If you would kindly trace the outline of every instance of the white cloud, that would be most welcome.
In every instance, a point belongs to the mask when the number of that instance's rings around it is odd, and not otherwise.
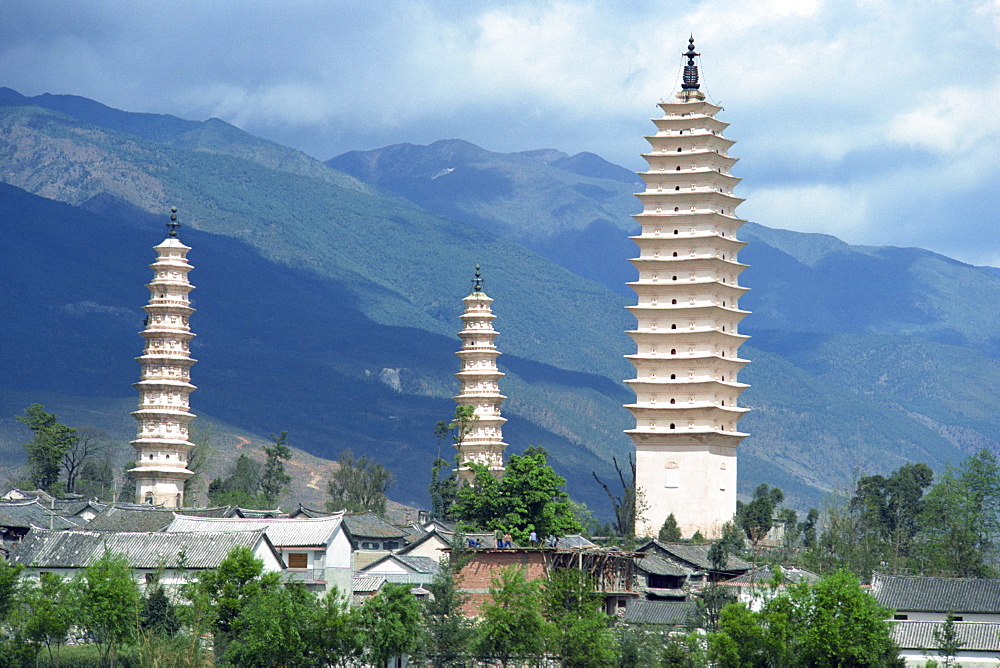
[[[388,0],[378,3],[281,2],[207,3],[190,0],[149,0],[126,9],[113,0],[67,3],[10,1],[0,5],[0,82],[28,94],[59,92],[80,94],[129,110],[173,113],[194,120],[215,116],[324,159],[346,150],[459,137],[493,150],[522,150],[541,147],[592,151],[636,169],[657,100],[668,97],[678,78],[688,34],[693,32],[701,58],[703,89],[725,106],[745,182],[746,215],[768,225],[816,229],[871,242],[890,243],[894,234],[961,254],[1000,252],[1000,240],[981,235],[1000,201],[986,185],[998,181],[1000,79],[994,66],[1000,56],[1000,2],[989,0],[905,2],[901,0],[701,0],[669,4],[638,0],[546,0],[536,1]],[[942,215],[949,219],[948,239],[940,233]]]
[[[815,185],[767,187],[753,190],[744,204],[740,206],[739,215],[770,226],[807,232],[820,232],[849,239],[854,238],[866,227],[870,214],[867,194],[850,187],[816,184]]]

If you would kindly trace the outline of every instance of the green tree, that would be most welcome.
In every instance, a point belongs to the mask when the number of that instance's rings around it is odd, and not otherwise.
[[[63,455],[61,465],[65,473],[66,491],[70,493],[77,493],[77,482],[87,465],[104,457],[111,445],[111,438],[105,431],[88,425],[75,429],[75,438],[68,439],[69,445]]]
[[[351,450],[344,450],[337,458],[338,467],[328,483],[328,492],[331,498],[327,503],[327,509],[332,512],[345,509],[350,512],[364,512],[369,511],[384,515],[387,501],[386,492],[394,482],[394,477],[390,471],[380,464],[363,456],[355,459]]]
[[[214,505],[233,505],[246,508],[256,508],[260,505],[259,488],[262,475],[261,464],[244,454],[240,454],[227,478],[216,478],[209,484],[208,491],[209,502]]]
[[[985,449],[963,461],[958,468],[949,467],[924,498],[917,549],[923,560],[923,566],[929,570],[947,572],[966,577],[989,577],[994,573],[990,556],[1000,542],[1000,468],[994,455]]]
[[[550,634],[548,625],[542,614],[541,593],[538,581],[527,582],[523,569],[511,566],[501,570],[492,580],[489,601],[484,604],[476,636],[477,655],[488,660],[499,660],[504,667],[513,659],[519,663],[532,662],[544,653],[546,641]]]
[[[461,569],[468,563],[469,559],[463,548],[464,535],[458,533],[454,536],[450,556],[442,560],[432,582],[427,587],[432,596],[422,602],[423,614],[423,633],[425,653],[433,666],[450,666],[467,661],[471,653],[474,628],[472,622],[461,610],[469,597],[458,589]]]
[[[948,612],[944,623],[933,629],[933,635],[935,642],[935,649],[937,654],[942,658],[943,662],[944,668],[950,668],[956,664],[956,657],[961,648],[965,643],[959,639],[958,633],[955,624],[955,619],[952,612]]]
[[[658,533],[658,541],[666,543],[672,543],[682,541],[682,535],[674,514],[670,513],[665,520]]]
[[[144,598],[139,618],[140,626],[143,630],[156,636],[173,637],[179,630],[181,624],[173,604],[167,596],[164,588],[160,583],[149,590]]]
[[[26,583],[19,601],[17,630],[28,641],[46,649],[50,664],[57,667],[60,665],[60,650],[67,637],[76,616],[74,607],[72,590],[60,575],[47,572],[42,572],[37,583]]]
[[[429,487],[429,493],[431,498],[432,518],[448,520],[452,520],[451,509],[457,499],[458,483],[456,472],[449,470],[449,465],[446,460],[439,458],[434,461],[431,471],[431,481]],[[447,470],[446,477],[441,477],[442,470]]]
[[[0,623],[6,621],[12,612],[17,607],[20,594],[20,576],[24,566],[17,564],[10,564],[4,559],[0,559]]]
[[[850,498],[845,492],[830,497],[824,512],[825,527],[813,546],[803,557],[803,565],[824,575],[840,569],[847,569],[866,581],[870,580],[872,572],[888,559],[888,543],[872,540],[865,533],[861,518],[858,513],[850,508]]]
[[[784,501],[784,494],[778,487],[770,487],[767,483],[762,483],[755,489],[752,500],[747,505],[737,500],[736,522],[743,530],[751,543],[754,559],[759,555],[759,544],[764,539],[774,526],[774,520],[777,507]]]
[[[275,508],[283,495],[292,479],[292,477],[286,473],[285,462],[291,459],[292,452],[287,443],[287,432],[283,431],[279,435],[272,434],[271,437],[273,445],[263,447],[266,459],[259,487],[261,499],[265,508]]]
[[[85,461],[74,484],[74,491],[86,498],[91,498],[103,501],[112,501],[115,492],[114,469],[112,457],[110,452],[105,452],[93,458]]]
[[[185,505],[197,505],[202,493],[206,492],[205,475],[213,456],[213,450],[211,444],[213,433],[212,423],[200,418],[195,418],[188,426],[188,439],[194,446],[188,451],[187,468],[194,473],[185,483]]]
[[[359,612],[350,608],[346,599],[337,589],[333,589],[318,601],[312,610],[312,619],[307,628],[307,644],[311,651],[314,661],[322,665],[334,666],[348,664],[353,659],[360,658],[362,651],[358,629],[358,620]]]
[[[211,624],[215,637],[216,656],[224,656],[227,646],[234,639],[235,633],[234,625],[235,621],[252,599],[261,593],[280,587],[281,577],[277,572],[263,573],[263,562],[255,557],[248,547],[238,546],[233,548],[216,569],[208,569],[200,573],[196,581],[184,587],[184,594],[196,609],[203,610]]]
[[[858,528],[863,534],[863,539],[887,544],[891,547],[888,556],[893,568],[900,566],[910,555],[911,543],[919,528],[919,519],[922,511],[924,490],[929,487],[933,479],[933,472],[925,463],[903,465],[887,477],[877,475],[861,477],[857,483],[854,496],[850,502],[850,510],[858,515]]]
[[[316,596],[299,585],[287,587],[273,587],[260,590],[250,597],[232,622],[232,640],[226,646],[224,658],[227,663],[234,666],[259,667],[312,665],[312,649],[309,644],[310,634],[309,625],[315,620]]]
[[[629,463],[631,474],[630,478],[627,482],[621,467],[616,458],[612,458],[620,482],[621,490],[620,494],[613,493],[608,485],[597,476],[596,472],[591,472],[595,480],[605,491],[613,508],[614,518],[612,526],[616,534],[630,543],[635,539],[636,525],[643,517],[648,508],[646,503],[636,485],[636,468],[634,460],[630,454]]]
[[[609,627],[610,617],[604,613],[604,598],[595,589],[594,581],[585,573],[577,569],[563,569],[552,572],[543,589],[543,605],[545,617],[550,624],[552,649],[561,659],[563,667],[614,666],[617,662],[615,637]]]
[[[32,441],[24,445],[28,461],[29,474],[32,484],[41,489],[49,490],[59,481],[61,468],[64,458],[77,441],[76,429],[69,427],[58,422],[55,414],[46,412],[42,405],[36,403],[29,406],[23,416],[17,416],[17,420],[29,427],[33,433]]]
[[[400,584],[386,584],[379,593],[366,603],[360,610],[358,624],[361,635],[365,660],[377,666],[384,666],[394,657],[408,655],[417,649],[421,627],[421,615],[420,604],[410,592],[411,586]]]
[[[547,455],[543,448],[529,448],[522,456],[512,455],[509,459],[504,477],[498,481],[483,464],[470,464],[475,477],[472,483],[459,490],[454,512],[467,529],[478,530],[502,529],[510,532],[518,542],[524,543],[533,529],[540,536],[562,536],[582,530],[574,515],[569,498],[563,488],[566,481],[547,464]]]
[[[475,424],[475,407],[470,405],[461,405],[456,407],[452,421],[437,421],[434,431],[438,444],[437,455],[432,465],[429,489],[432,505],[432,517],[436,519],[454,519],[451,515],[451,507],[455,502],[458,489],[458,478],[455,471],[448,471],[447,475],[442,478],[442,471],[450,468],[447,460],[442,457],[442,447],[444,440],[451,436],[456,448],[460,447],[465,438]],[[456,454],[456,468],[461,465]]]
[[[807,549],[815,549],[817,541],[817,523],[819,519],[819,511],[815,508],[809,508],[806,519],[799,523],[797,528],[800,536],[803,547]]]
[[[750,666],[806,666],[829,667],[854,666],[902,666],[897,647],[891,639],[891,624],[885,620],[890,611],[880,606],[873,597],[863,590],[856,576],[843,570],[824,577],[813,585],[802,583],[790,587],[783,593],[774,592],[764,600],[759,612],[752,611],[744,603],[730,603],[722,611],[718,632],[709,635],[710,658],[722,668]]]
[[[98,648],[103,665],[115,666],[117,649],[135,638],[141,596],[126,559],[123,555],[106,554],[86,567],[74,581],[78,614],[74,622],[86,631],[87,635]]]
[[[456,448],[460,448],[464,440],[474,427],[479,418],[475,414],[475,406],[471,405],[458,405],[455,409],[454,416],[450,422],[439,421],[435,429],[435,433],[439,436],[439,445],[441,437],[450,435]],[[440,450],[437,457],[441,458]]]
[[[712,543],[707,555],[714,571],[724,571],[728,569],[729,556],[743,554],[745,547],[745,542],[742,531],[731,520],[723,525],[721,538]]]

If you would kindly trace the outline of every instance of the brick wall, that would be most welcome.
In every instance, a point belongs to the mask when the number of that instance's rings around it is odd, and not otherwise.
[[[470,553],[471,561],[461,570],[459,584],[460,590],[466,593],[468,599],[462,610],[466,615],[473,616],[480,614],[484,602],[488,600],[493,577],[506,567],[517,566],[525,570],[526,579],[530,581],[547,577],[544,554],[541,550],[523,549],[497,549],[475,550]]]

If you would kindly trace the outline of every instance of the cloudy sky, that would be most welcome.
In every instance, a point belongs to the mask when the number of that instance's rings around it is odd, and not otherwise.
[[[120,109],[168,113],[198,121],[217,116],[255,134],[294,146],[322,160],[343,152],[405,142],[426,144],[442,138],[461,138],[498,152],[554,147],[567,152],[591,151],[632,169],[640,169],[656,103],[676,90],[688,34],[694,33],[701,56],[703,88],[724,110],[743,179],[741,215],[769,226],[830,233],[853,243],[925,247],[973,263],[1000,266],[1000,236],[997,229],[1000,169],[1000,0],[585,0],[510,2],[442,0],[319,0],[315,1],[97,0],[5,0],[0,5],[0,83],[29,96],[46,92],[84,95]]]

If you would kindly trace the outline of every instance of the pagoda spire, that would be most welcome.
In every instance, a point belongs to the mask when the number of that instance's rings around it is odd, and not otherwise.
[[[687,58],[687,62],[684,68],[682,90],[697,90],[700,88],[698,67],[695,63],[694,58],[701,55],[695,51],[693,34],[689,37],[688,51],[681,55]]]
[[[195,361],[190,355],[189,343],[195,337],[189,326],[189,317],[193,313],[188,294],[193,288],[186,275],[192,268],[185,256],[190,249],[177,238],[177,208],[172,206],[167,236],[155,249],[158,255],[151,267],[154,279],[146,286],[152,295],[144,310],[146,314],[145,325],[141,335],[145,342],[142,356],[137,358],[141,366],[140,382],[134,384],[139,393],[139,409],[131,414],[138,421],[137,438],[130,443],[136,450],[135,468],[129,469],[136,481],[136,502],[169,507],[181,507],[184,503],[184,484],[194,473],[187,468],[189,451],[195,445],[189,441],[188,425],[195,416],[189,412],[189,394],[196,389],[190,382],[190,369]]]
[[[464,328],[457,334],[463,343],[456,354],[461,361],[460,371],[455,375],[460,385],[459,394],[453,398],[461,406],[473,406],[475,419],[457,447],[459,481],[471,481],[474,477],[467,463],[484,464],[497,479],[504,475],[503,452],[507,444],[503,442],[502,427],[506,420],[501,415],[501,404],[507,398],[499,392],[499,379],[505,375],[497,369],[496,359],[501,355],[494,342],[498,334],[492,323],[496,317],[491,310],[492,299],[482,291],[483,281],[479,265],[476,264],[471,293],[462,300],[466,308],[460,317]]]
[[[707,98],[704,93],[700,91],[699,69],[694,58],[701,56],[695,49],[693,34],[689,39],[687,51],[681,54],[686,60],[683,71],[681,90],[676,93],[676,98],[680,101],[684,102],[699,101],[703,101]]]
[[[646,186],[638,195],[643,211],[634,216],[642,231],[631,239],[638,245],[638,257],[630,260],[638,271],[638,280],[629,284],[636,293],[636,304],[628,307],[636,320],[636,328],[626,333],[635,341],[635,353],[625,356],[635,367],[635,376],[627,382],[636,394],[635,402],[625,405],[635,419],[635,427],[626,431],[636,446],[636,487],[648,508],[635,527],[636,535],[655,535],[671,513],[686,538],[699,531],[706,537],[716,537],[736,511],[736,450],[746,435],[737,429],[737,423],[747,409],[738,406],[738,398],[747,386],[736,379],[747,360],[739,358],[738,349],[747,336],[738,333],[738,324],[748,314],[737,303],[746,290],[737,281],[745,267],[736,257],[745,244],[735,237],[743,222],[734,211],[743,200],[732,194],[740,180],[729,172],[737,160],[727,154],[734,142],[722,136],[728,124],[715,118],[721,107],[708,103],[699,89],[693,37],[689,40],[683,87],[674,101],[659,103],[664,116],[654,119],[657,132],[646,138],[652,148],[644,156],[649,169],[638,174]]]

